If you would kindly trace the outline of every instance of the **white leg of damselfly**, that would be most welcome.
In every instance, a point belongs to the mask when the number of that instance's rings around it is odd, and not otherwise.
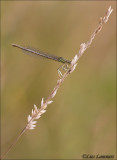
[[[59,76],[61,79],[63,75],[62,74],[60,70],[58,69],[57,68]]]
[[[64,64],[62,65],[57,69],[58,71],[59,77],[62,77],[63,76],[60,70],[61,67],[63,69],[61,70],[67,71],[69,68],[68,64]]]
[[[62,78],[63,75],[62,74],[60,70],[60,67],[61,69],[63,65],[61,65],[57,70],[60,78]]]

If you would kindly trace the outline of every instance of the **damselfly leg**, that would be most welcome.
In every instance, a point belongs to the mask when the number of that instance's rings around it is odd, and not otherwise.
[[[59,76],[59,77],[63,77],[63,75],[61,71],[60,71],[62,68],[62,71],[67,71],[69,69],[69,65],[66,63],[62,65],[57,69]]]

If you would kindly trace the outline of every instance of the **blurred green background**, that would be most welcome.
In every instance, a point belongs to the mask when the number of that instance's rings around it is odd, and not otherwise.
[[[115,155],[116,137],[115,133],[116,129],[116,43],[116,9],[115,2],[103,1],[50,1],[1,1],[1,22],[2,26],[1,31],[1,67],[2,71],[1,100],[1,113],[2,121],[1,125],[2,129],[2,153],[4,153],[27,123],[27,117],[30,113],[35,103],[39,108],[42,97],[46,98],[50,93],[56,84],[58,77],[57,69],[61,64],[48,60],[43,60],[23,54],[21,50],[12,47],[11,44],[14,43],[25,46],[30,46],[71,60],[78,51],[81,43],[87,42],[98,24],[100,17],[105,15],[107,8],[111,5],[114,10],[107,24],[105,24],[101,32],[96,37],[91,46],[80,59],[76,70],[67,78],[62,86],[57,93],[52,104],[48,106],[47,111],[38,121],[36,129],[32,131],[27,131],[20,139],[13,149],[9,153],[6,158],[13,159],[35,159],[48,158],[53,159],[58,158],[64,158],[81,159],[83,154],[98,154]]]

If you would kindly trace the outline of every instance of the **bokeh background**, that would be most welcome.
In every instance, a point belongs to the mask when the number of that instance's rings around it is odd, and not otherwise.
[[[64,158],[81,159],[83,154],[115,155],[116,147],[116,94],[116,7],[115,2],[109,1],[2,1],[1,4],[1,61],[2,78],[1,93],[1,115],[2,119],[1,126],[2,153],[4,153],[27,123],[27,116],[30,114],[34,104],[40,107],[42,97],[47,98],[53,88],[56,84],[58,77],[57,69],[61,64],[48,60],[44,60],[26,55],[20,50],[11,46],[12,42],[24,46],[30,46],[71,60],[78,51],[81,43],[87,42],[98,24],[100,17],[105,15],[107,8],[111,5],[114,10],[107,24],[105,24],[101,32],[96,37],[92,45],[79,60],[76,70],[67,78],[55,97],[53,103],[47,107],[47,111],[38,121],[36,129],[32,131],[27,131],[20,139],[13,149],[9,153],[6,158],[11,159],[44,159],[48,158],[53,159],[57,158],[59,159]]]

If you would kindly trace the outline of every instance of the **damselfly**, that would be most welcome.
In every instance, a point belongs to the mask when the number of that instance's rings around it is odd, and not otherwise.
[[[12,46],[22,49],[24,51],[25,51],[26,54],[31,55],[35,55],[43,57],[47,59],[49,59],[63,63],[64,64],[57,69],[60,76],[61,75],[62,77],[62,74],[59,69],[60,69],[62,66],[63,70],[67,70],[68,69],[68,65],[71,64],[71,61],[69,60],[64,59],[64,58],[49,54],[50,53],[46,53],[39,50],[33,49],[29,47],[23,47],[19,45],[15,44],[12,44]]]

